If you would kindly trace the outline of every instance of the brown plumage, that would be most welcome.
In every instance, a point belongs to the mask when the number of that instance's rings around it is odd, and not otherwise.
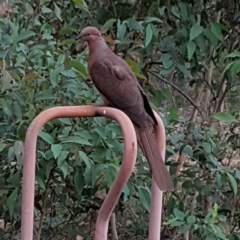
[[[157,184],[162,191],[169,190],[173,190],[173,184],[167,169],[163,161],[157,146],[157,144],[151,130],[154,124],[158,124],[145,94],[134,74],[124,60],[116,55],[107,45],[98,29],[93,27],[86,27],[81,32],[79,37],[80,39],[88,42],[89,50],[88,70],[91,78],[94,84],[100,93],[103,100],[106,105],[120,109],[129,117],[134,124],[137,133],[138,141],[142,150],[148,161],[155,180]]]

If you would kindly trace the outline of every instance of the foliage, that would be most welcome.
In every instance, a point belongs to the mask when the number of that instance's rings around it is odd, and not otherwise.
[[[80,29],[87,25],[91,25],[101,28],[105,39],[119,56],[123,57],[132,69],[148,94],[153,109],[163,108],[166,114],[163,118],[167,133],[167,160],[176,188],[173,194],[166,194],[164,200],[166,207],[162,232],[172,239],[240,239],[239,212],[239,191],[240,171],[232,162],[239,150],[239,112],[237,108],[239,88],[239,30],[238,23],[240,15],[238,3],[232,1],[226,6],[224,1],[159,1],[142,0],[138,1],[90,1],[77,0],[56,2],[48,0],[31,2],[27,0],[21,2],[13,0],[0,5],[0,38],[1,91],[0,96],[0,153],[1,157],[0,170],[0,215],[8,225],[3,233],[7,239],[12,239],[18,233],[20,226],[20,210],[22,157],[25,136],[27,128],[35,116],[47,108],[59,105],[82,105],[100,101],[97,90],[92,86],[86,69],[88,56],[83,45],[75,46],[75,39]],[[44,239],[73,238],[79,235],[90,238],[91,230],[89,222],[94,221],[92,213],[99,209],[105,195],[112,183],[120,165],[122,153],[122,139],[120,129],[115,123],[99,118],[73,119],[61,118],[50,121],[42,130],[38,139],[35,203],[35,222],[38,235]],[[147,163],[139,155],[135,173],[125,188],[116,212],[118,221],[123,222],[132,217],[131,231],[131,239],[146,239],[147,223],[144,217],[148,214],[150,194],[150,176]],[[121,207],[126,208],[130,204],[132,211],[128,216],[121,216]],[[139,205],[131,205],[132,199],[137,199]],[[120,239],[127,237],[127,235],[120,234]]]

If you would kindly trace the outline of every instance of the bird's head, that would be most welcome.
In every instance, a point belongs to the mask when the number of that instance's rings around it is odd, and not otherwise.
[[[102,38],[100,31],[97,28],[93,27],[85,27],[80,33],[80,35],[78,37],[79,40],[87,41],[87,42],[98,39],[98,38]]]

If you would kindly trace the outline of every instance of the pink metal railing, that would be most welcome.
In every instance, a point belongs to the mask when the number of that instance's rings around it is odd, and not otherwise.
[[[118,122],[121,128],[124,138],[124,152],[122,164],[118,174],[100,209],[97,220],[95,231],[95,240],[107,240],[107,235],[109,220],[113,210],[119,199],[120,195],[132,172],[135,164],[137,151],[137,143],[135,131],[132,123],[128,117],[121,111],[115,108],[91,106],[69,106],[65,107],[54,107],[46,110],[39,114],[32,122],[27,131],[25,142],[24,160],[23,167],[22,207],[21,230],[21,240],[33,240],[34,206],[34,194],[35,174],[36,144],[38,133],[47,121],[55,118],[66,117],[85,117],[104,116],[112,119]],[[152,194],[150,210],[149,235],[149,240],[160,240],[161,223],[162,193],[158,188],[154,180],[152,180]],[[163,159],[165,158],[165,132],[163,124],[159,116],[155,113],[158,124],[155,129],[156,137]]]

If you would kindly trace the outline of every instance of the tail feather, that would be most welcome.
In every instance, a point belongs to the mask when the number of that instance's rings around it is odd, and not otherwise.
[[[169,190],[173,190],[174,188],[170,175],[166,166],[159,151],[156,141],[153,135],[148,129],[143,129],[145,130],[141,130],[137,131],[137,135],[141,138],[139,140],[140,146],[149,163],[153,176],[160,190],[164,191]]]

